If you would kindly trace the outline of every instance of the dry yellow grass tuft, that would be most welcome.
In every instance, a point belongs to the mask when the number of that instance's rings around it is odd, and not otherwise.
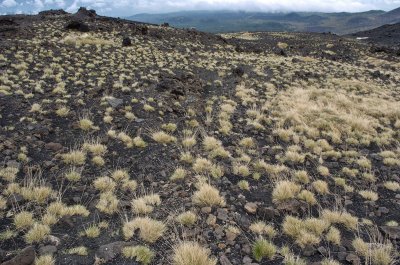
[[[147,242],[152,243],[158,240],[164,233],[167,229],[166,225],[162,222],[152,219],[148,217],[137,217],[132,220],[123,224],[122,230],[125,240],[128,240],[133,237],[136,229],[139,229],[139,235],[141,239]]]
[[[283,180],[276,183],[272,193],[272,198],[275,203],[279,203],[295,198],[300,191],[301,190],[301,186],[293,182],[287,180]]]
[[[194,193],[192,199],[194,203],[199,205],[202,206],[223,206],[225,205],[225,201],[223,197],[219,194],[219,190],[212,186],[206,183],[203,183],[199,184],[198,190]]]
[[[211,251],[201,246],[196,242],[182,242],[172,248],[174,251],[172,259],[172,263],[175,265],[217,265],[217,260],[209,257]]]

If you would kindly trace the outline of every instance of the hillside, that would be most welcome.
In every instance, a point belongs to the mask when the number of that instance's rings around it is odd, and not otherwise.
[[[348,13],[344,12],[340,13],[297,12],[287,13],[276,13],[221,11],[194,11],[180,12],[161,14],[138,14],[127,18],[133,20],[157,24],[168,23],[172,26],[180,28],[189,28],[194,27],[199,30],[208,32],[217,33],[251,31],[276,31],[299,32],[330,32],[341,35],[374,28],[390,23],[395,23],[400,22],[400,8],[387,12],[376,10],[366,12],[356,13]]]
[[[270,32],[258,33],[238,33],[218,35],[99,16],[94,11],[81,8],[75,15],[59,10],[46,11],[34,16],[0,16],[0,265],[162,264],[183,265],[240,265],[272,264],[317,265],[358,264],[384,265],[398,264],[400,240],[400,60],[394,51],[374,49],[374,45],[331,34]]]
[[[354,33],[348,36],[354,37],[365,38],[365,41],[375,44],[384,46],[400,50],[400,22],[395,24],[387,24],[380,27],[365,31]]]

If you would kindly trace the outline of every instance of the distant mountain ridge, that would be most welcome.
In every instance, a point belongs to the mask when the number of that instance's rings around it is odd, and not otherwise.
[[[225,10],[219,11],[185,11],[161,14],[149,14],[143,13],[127,17],[127,19],[144,22],[157,24],[168,23],[172,26],[180,28],[195,28],[202,31],[217,33],[235,32],[244,31],[269,31],[330,32],[341,35],[349,34],[374,28],[387,24],[400,23],[400,8],[386,12],[381,10],[374,10],[356,13],[341,12],[337,13],[307,12],[292,12],[286,13],[280,12],[259,12],[229,11]]]

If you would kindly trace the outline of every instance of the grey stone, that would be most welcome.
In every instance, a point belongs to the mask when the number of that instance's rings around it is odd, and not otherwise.
[[[307,257],[309,257],[315,254],[317,250],[315,249],[316,248],[310,245],[307,245],[303,250],[303,255]]]
[[[247,202],[249,203],[246,203],[244,207],[247,212],[249,213],[254,214],[257,212],[257,208],[258,208],[257,204],[252,202]]]
[[[1,263],[1,265],[31,265],[35,261],[36,255],[34,248],[32,246],[28,246],[19,252],[15,257],[10,260]]]
[[[380,226],[381,229],[389,238],[394,239],[400,239],[400,227],[388,226]]]
[[[217,210],[217,217],[219,220],[226,221],[228,220],[228,213],[227,209],[219,208]]]
[[[112,97],[110,97],[106,99],[109,104],[114,108],[116,108],[122,104],[123,104],[123,100],[118,98]]]
[[[121,241],[117,241],[104,245],[100,246],[96,253],[96,258],[100,259],[106,262],[107,262],[113,259],[119,254],[120,254],[123,248],[127,246],[131,245],[131,243]]]
[[[57,247],[52,245],[48,245],[40,247],[39,252],[40,255],[51,255],[55,253],[56,251],[57,253]]]
[[[359,265],[361,264],[360,259],[358,256],[352,253],[348,254],[346,257],[346,261],[347,261],[353,265]]]
[[[223,254],[220,258],[219,260],[221,265],[232,265],[232,264],[228,258],[227,259],[226,255]]]

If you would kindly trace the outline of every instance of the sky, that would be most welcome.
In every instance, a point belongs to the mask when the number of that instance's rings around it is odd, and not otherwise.
[[[19,13],[26,13],[33,14],[43,10],[54,9],[63,9],[69,12],[74,12],[81,6],[96,10],[98,14],[110,16],[117,16],[122,17],[142,13],[162,13],[178,11],[197,10],[228,10],[261,11],[269,12],[282,11],[286,12],[295,11],[309,11],[340,12],[344,11],[353,12],[372,10],[391,10],[400,7],[400,0],[295,0],[197,0],[0,0],[0,14]]]

